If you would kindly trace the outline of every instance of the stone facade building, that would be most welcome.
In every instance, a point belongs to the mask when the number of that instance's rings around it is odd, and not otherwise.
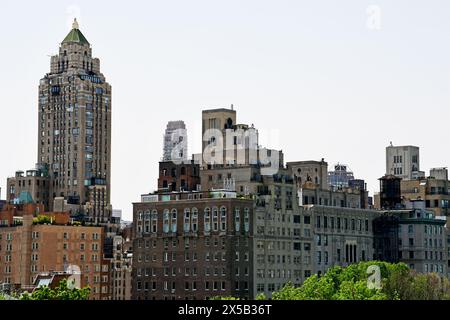
[[[116,235],[113,239],[114,250],[113,253],[113,257],[111,261],[111,292],[112,300],[131,300],[132,294],[132,268],[133,248],[132,239],[123,235]]]
[[[380,214],[374,210],[343,208],[320,206],[313,206],[311,207],[303,207],[303,216],[310,216],[311,224],[313,228],[314,239],[313,243],[314,263],[313,273],[320,274],[326,273],[327,269],[335,265],[344,266],[362,261],[371,261],[374,257],[373,244],[373,221]]]
[[[252,147],[256,148],[256,155],[262,148],[258,145],[257,130],[252,126],[236,124],[236,112],[232,109],[203,110],[203,150],[218,152],[212,162],[200,155],[200,188],[179,191],[161,188],[161,181],[165,179],[169,170],[175,170],[174,178],[178,179],[178,166],[170,168],[161,163],[157,193],[141,195],[141,201],[133,204],[134,223],[132,299],[207,299],[214,296],[227,295],[253,299],[260,293],[269,297],[289,281],[299,286],[312,274],[324,274],[332,265],[346,266],[350,264],[380,258],[393,262],[403,261],[429,271],[436,270],[441,271],[442,259],[446,259],[438,238],[438,248],[430,251],[440,259],[438,264],[429,261],[422,263],[408,261],[403,252],[412,251],[415,258],[425,254],[421,246],[413,248],[406,246],[400,228],[411,220],[400,219],[384,220],[386,211],[368,209],[368,193],[363,180],[354,180],[346,186],[330,187],[328,183],[328,167],[324,160],[290,162],[284,165],[282,151],[271,150],[277,162],[261,162],[262,158],[252,158]],[[430,229],[414,228],[418,233],[415,237],[423,239]],[[399,199],[400,183],[394,195],[389,194],[392,204]],[[439,235],[440,221],[427,218],[426,223],[434,224]],[[413,222],[421,221],[417,215]],[[250,138],[250,131],[257,134]],[[210,129],[215,134],[207,134]]]
[[[360,208],[366,209],[369,207],[368,202],[368,191],[364,188],[341,187],[339,188],[330,186],[328,182],[328,164],[323,159],[320,161],[300,161],[287,163],[287,169],[290,173],[296,182],[299,201],[300,205],[320,205],[337,207]]]
[[[386,147],[386,175],[394,175],[405,180],[414,179],[423,176],[423,172],[420,171],[420,164],[419,147],[413,146],[393,146],[391,142],[391,146]]]
[[[14,178],[7,178],[7,192],[6,194],[8,203],[20,202],[24,200],[20,198],[26,194],[30,195],[34,203],[44,205],[45,210],[49,210],[50,204],[49,190],[50,180],[46,171],[42,170],[28,170],[25,175],[23,171],[17,171]]]
[[[376,223],[374,227],[375,245],[375,259],[392,262],[404,262],[412,269],[422,273],[434,272],[444,276],[448,276],[448,258],[446,228],[445,229],[446,220],[441,217],[436,217],[432,211],[428,211],[423,208],[412,208],[408,209],[379,211],[380,217],[376,219]]]
[[[164,137],[163,157],[162,161],[183,161],[187,160],[188,151],[187,146],[188,146],[187,133],[186,127],[184,121],[169,121],[167,125]]]
[[[436,168],[430,170],[430,175],[427,177],[411,180],[401,180],[401,195],[405,201],[418,200],[425,200],[425,207],[429,210],[433,211],[437,216],[450,216],[450,182],[448,179],[448,173],[447,168]]]

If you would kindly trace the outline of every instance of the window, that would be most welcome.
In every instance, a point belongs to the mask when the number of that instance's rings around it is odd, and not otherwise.
[[[187,207],[184,211],[184,224],[183,231],[185,232],[189,232],[190,230],[190,209],[188,208]]]
[[[310,237],[310,229],[309,228],[305,228],[304,231],[304,236],[306,237]]]
[[[249,218],[250,220],[249,215],[249,208],[245,208],[244,211],[244,228],[245,232],[249,232],[250,227]]]
[[[240,210],[239,208],[235,208],[235,231],[238,232],[240,231]]]
[[[157,211],[155,210],[154,209],[151,216],[152,228],[152,233],[156,233],[157,231]]]
[[[177,229],[177,211],[176,209],[172,209],[171,220],[171,228],[173,233],[176,233]]]
[[[168,233],[169,231],[169,216],[170,214],[168,209],[165,209],[163,213],[163,231],[164,233]]]
[[[206,207],[204,211],[204,231],[206,232],[210,232],[211,230],[211,215],[210,208]]]
[[[310,224],[310,216],[304,216],[304,224]]]
[[[217,207],[214,207],[212,210],[212,215],[213,215],[212,219],[213,225],[213,231],[218,231],[219,226],[218,223],[219,225],[218,218],[218,211]]]
[[[220,230],[222,231],[226,231],[226,209],[225,207],[221,207],[220,210]]]
[[[193,232],[197,232],[198,230],[198,212],[197,208],[193,208],[192,211],[192,230]]]

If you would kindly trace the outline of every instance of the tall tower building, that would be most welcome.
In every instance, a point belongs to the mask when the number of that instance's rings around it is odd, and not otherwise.
[[[49,177],[49,206],[53,210],[53,202],[55,198],[63,198],[72,210],[72,214],[81,214],[87,221],[98,222],[109,222],[111,218],[110,193],[111,149],[111,87],[106,81],[104,76],[100,71],[100,60],[93,57],[91,45],[82,33],[75,19],[71,30],[60,45],[59,54],[51,57],[51,64],[50,73],[46,74],[40,81],[39,90],[39,118],[38,163],[39,168],[47,168]]]
[[[164,137],[163,157],[163,161],[183,161],[187,160],[187,132],[185,124],[183,121],[169,121],[167,125]]]

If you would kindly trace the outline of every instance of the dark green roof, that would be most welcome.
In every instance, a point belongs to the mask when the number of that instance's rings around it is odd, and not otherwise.
[[[63,41],[63,43],[76,42],[82,44],[88,44],[89,46],[89,43],[79,29],[72,29]]]

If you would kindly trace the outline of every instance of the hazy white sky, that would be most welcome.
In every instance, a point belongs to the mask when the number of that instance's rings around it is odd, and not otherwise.
[[[133,201],[139,201],[139,196],[156,188],[159,161],[162,155],[162,136],[168,120],[185,120],[188,129],[190,153],[201,151],[201,109],[235,105],[240,123],[254,123],[259,130],[265,146],[283,148],[286,161],[326,158],[330,166],[337,162],[348,164],[358,178],[366,179],[371,193],[379,188],[377,179],[385,172],[385,148],[391,140],[395,145],[412,144],[421,146],[421,169],[427,171],[432,167],[450,165],[449,131],[450,75],[450,2],[446,0],[340,0],[282,0],[96,1],[18,1],[0,0],[0,134],[1,140],[0,185],[5,198],[6,178],[17,170],[33,168],[36,161],[37,141],[38,82],[49,70],[49,55],[57,53],[58,46],[69,31],[71,18],[76,14],[82,31],[93,46],[94,56],[100,58],[102,71],[113,86],[112,200],[114,208],[123,209],[125,218],[131,219]],[[371,4],[379,7],[381,20],[366,11]],[[269,133],[276,133],[280,139],[270,138]]]

